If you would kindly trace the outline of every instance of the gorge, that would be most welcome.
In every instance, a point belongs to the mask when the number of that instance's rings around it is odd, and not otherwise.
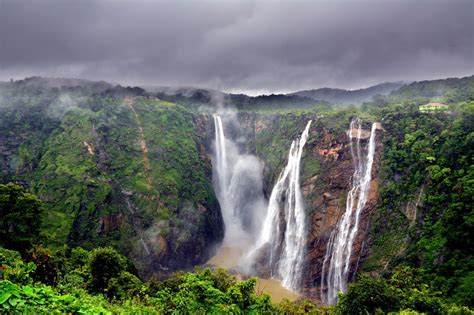
[[[215,133],[213,167],[214,185],[222,210],[224,222],[224,240],[222,246],[230,257],[234,257],[232,264],[226,267],[236,268],[247,274],[262,275],[281,280],[284,287],[299,293],[303,288],[302,273],[304,269],[307,245],[307,236],[308,232],[304,198],[301,189],[300,177],[301,169],[301,160],[312,121],[308,121],[301,135],[292,141],[287,158],[287,164],[277,177],[268,200],[268,205],[265,210],[262,179],[263,169],[255,156],[246,155],[246,169],[236,167],[242,158],[238,148],[233,141],[225,137],[221,115],[213,114]],[[345,211],[332,231],[318,272],[321,276],[320,300],[328,305],[335,304],[337,292],[345,292],[349,275],[354,239],[365,235],[358,230],[361,213],[367,202],[371,182],[376,143],[375,136],[378,124],[373,123],[370,132],[362,129],[362,123],[355,119],[350,122],[347,138],[342,141],[347,142],[354,171],[349,180]],[[352,266],[351,271],[354,275],[359,266]],[[365,147],[361,147],[361,141],[368,143]],[[241,193],[238,189],[245,189],[246,193]],[[252,229],[259,233],[249,233]],[[250,167],[253,172],[247,172]],[[253,238],[255,243],[250,244]],[[256,266],[257,261],[261,266]]]
[[[392,95],[360,107],[331,108],[317,105],[313,108],[270,110],[266,107],[249,110],[232,110],[230,106],[203,105],[191,97],[185,103],[168,96],[168,102],[148,92],[117,87],[102,92],[69,88],[45,89],[19,83],[1,86],[2,96],[0,140],[0,164],[3,182],[13,182],[42,199],[46,210],[41,216],[42,245],[55,250],[111,246],[127,256],[141,278],[173,279],[173,272],[200,266],[224,267],[244,281],[250,276],[257,276],[262,293],[271,287],[277,290],[273,298],[309,299],[315,303],[330,305],[340,304],[336,293],[347,291],[366,275],[380,279],[399,271],[400,264],[418,264],[437,277],[455,278],[457,282],[449,282],[454,293],[470,273],[452,275],[445,269],[451,248],[461,248],[456,255],[462,255],[468,267],[469,248],[443,232],[468,234],[469,229],[458,221],[456,231],[451,229],[451,221],[468,199],[468,157],[453,139],[462,139],[465,148],[470,146],[468,135],[471,129],[469,103],[461,87],[472,85],[472,78],[446,82],[446,96],[454,112],[422,113],[418,109],[420,91],[440,91],[439,82],[406,85]],[[442,194],[448,184],[457,188]],[[54,115],[57,105],[62,108],[61,114]],[[65,111],[64,99],[72,104]]]

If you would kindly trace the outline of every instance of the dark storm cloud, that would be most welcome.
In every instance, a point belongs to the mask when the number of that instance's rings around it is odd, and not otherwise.
[[[357,87],[385,81],[427,79],[440,77],[468,75],[474,73],[473,56],[473,2],[469,0],[440,1],[436,0],[366,1],[190,1],[118,1],[0,0],[0,80],[28,75],[61,76],[108,80],[123,83],[173,85],[195,85],[227,90],[258,92],[285,91],[324,86]]]

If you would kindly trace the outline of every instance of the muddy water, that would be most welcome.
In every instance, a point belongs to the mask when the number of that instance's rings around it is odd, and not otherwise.
[[[257,294],[266,293],[271,296],[273,302],[279,302],[285,298],[289,299],[290,301],[294,301],[299,297],[298,293],[292,291],[287,289],[282,286],[280,281],[276,279],[265,279],[257,277],[257,284],[255,290]],[[241,248],[235,247],[222,246],[217,252],[215,256],[210,259],[207,263],[207,265],[228,269],[235,268],[237,265],[244,252]],[[240,274],[236,278],[241,279]]]

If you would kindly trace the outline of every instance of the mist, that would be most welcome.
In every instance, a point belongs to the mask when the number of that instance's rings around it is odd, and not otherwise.
[[[237,131],[241,129],[234,110],[227,108],[223,110],[222,106],[217,112],[222,128],[221,134],[216,130],[216,137],[213,142],[213,153],[212,158],[214,187],[220,204],[225,226],[224,246],[237,247],[245,251],[253,240],[257,236],[265,215],[267,204],[263,192],[263,170],[264,164],[258,157],[244,152],[244,150],[228,132],[230,128]],[[245,143],[243,136],[238,134],[238,142]],[[219,120],[215,117],[215,128],[219,127]]]

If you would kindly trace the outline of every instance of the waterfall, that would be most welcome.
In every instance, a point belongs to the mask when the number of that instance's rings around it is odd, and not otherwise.
[[[217,115],[214,115],[215,133],[215,143],[216,167],[215,167],[217,174],[218,190],[219,200],[222,209],[227,209],[227,197],[228,175],[227,176],[228,168],[228,163],[226,151],[226,141],[223,128],[221,117]],[[224,211],[223,216],[227,218],[230,214]]]
[[[244,247],[244,242],[250,242],[255,231],[260,226],[262,214],[265,209],[265,203],[263,195],[263,182],[262,178],[263,170],[263,166],[260,160],[254,156],[247,154],[242,154],[236,144],[231,140],[225,137],[222,119],[220,115],[214,115],[215,135],[215,152],[212,160],[213,166],[213,178],[215,191],[220,205],[225,227],[225,231],[224,244],[239,247]]]
[[[273,277],[281,279],[284,287],[297,291],[299,289],[300,283],[306,235],[305,222],[305,210],[300,185],[300,163],[304,147],[308,136],[311,120],[310,120],[300,137],[292,142],[288,157],[288,162],[285,168],[280,174],[271,194],[266,216],[258,239],[253,249],[249,254],[250,259],[254,259],[265,245],[269,244],[269,264]]]
[[[324,303],[331,305],[336,303],[337,293],[346,290],[354,239],[358,233],[360,214],[366,204],[371,180],[371,174],[375,151],[375,145],[376,123],[373,122],[369,139],[366,156],[362,157],[360,141],[362,134],[362,128],[360,122],[353,120],[350,124],[350,129],[348,133],[350,140],[350,150],[354,166],[351,188],[348,193],[345,211],[338,223],[337,227],[333,231],[330,236],[323,262],[321,277],[321,298]],[[324,295],[325,286],[328,289]],[[354,133],[356,133],[355,140],[354,142]]]

